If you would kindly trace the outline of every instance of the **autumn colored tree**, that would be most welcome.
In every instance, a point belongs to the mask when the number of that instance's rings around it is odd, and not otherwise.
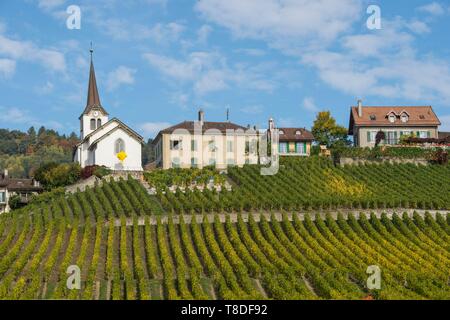
[[[345,146],[350,144],[348,137],[348,133],[347,128],[337,125],[336,121],[331,115],[330,111],[324,111],[318,113],[313,125],[312,130],[313,136],[314,134],[315,141],[322,145],[329,147]]]

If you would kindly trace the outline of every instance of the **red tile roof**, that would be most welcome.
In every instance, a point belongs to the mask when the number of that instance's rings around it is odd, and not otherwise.
[[[397,127],[420,126],[439,126],[441,123],[433,110],[431,106],[362,106],[362,117],[359,117],[358,112],[358,107],[352,105],[350,115],[349,133],[352,134],[354,125],[359,126],[378,126]],[[396,121],[393,123],[389,122],[388,115],[393,112],[397,116]],[[409,117],[408,122],[402,122],[400,118],[402,113],[406,113]]]
[[[314,137],[312,133],[304,128],[278,128],[279,132],[279,141],[285,142],[292,141],[310,141],[314,140]],[[298,135],[297,132],[301,132]]]

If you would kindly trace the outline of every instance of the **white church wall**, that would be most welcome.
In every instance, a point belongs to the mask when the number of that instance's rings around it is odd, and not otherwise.
[[[100,141],[98,143],[95,152],[95,164],[106,166],[113,170],[142,170],[142,147],[141,143],[131,136],[123,129],[120,128],[112,132]],[[127,158],[122,162],[117,158],[117,154],[115,152],[115,143],[120,138],[125,142],[125,153],[127,154]]]

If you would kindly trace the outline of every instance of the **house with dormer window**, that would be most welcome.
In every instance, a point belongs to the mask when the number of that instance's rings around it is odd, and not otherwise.
[[[271,117],[269,120],[269,132],[271,131],[278,130],[278,135],[279,139],[278,144],[278,152],[280,156],[309,156],[311,151],[311,147],[314,137],[312,133],[304,128],[297,128],[293,127],[287,128],[277,128],[273,119]]]
[[[385,139],[381,141],[380,145],[398,145],[403,136],[413,136],[419,138],[438,138],[438,128],[441,123],[433,110],[432,106],[363,106],[361,99],[357,106],[353,106],[350,111],[349,134],[353,136],[354,145],[360,147],[374,147],[376,142],[376,136],[379,131],[384,132]]]

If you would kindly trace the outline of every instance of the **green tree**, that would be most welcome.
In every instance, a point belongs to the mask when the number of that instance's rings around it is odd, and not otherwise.
[[[22,204],[21,205],[21,200],[19,195],[13,195],[9,200],[9,205],[12,210],[14,210],[20,208]]]
[[[316,119],[312,128],[312,132],[316,141],[320,144],[329,147],[341,147],[346,146],[351,144],[348,138],[348,132],[346,128],[336,124],[336,120],[332,117],[330,111],[324,111],[318,113]]]

